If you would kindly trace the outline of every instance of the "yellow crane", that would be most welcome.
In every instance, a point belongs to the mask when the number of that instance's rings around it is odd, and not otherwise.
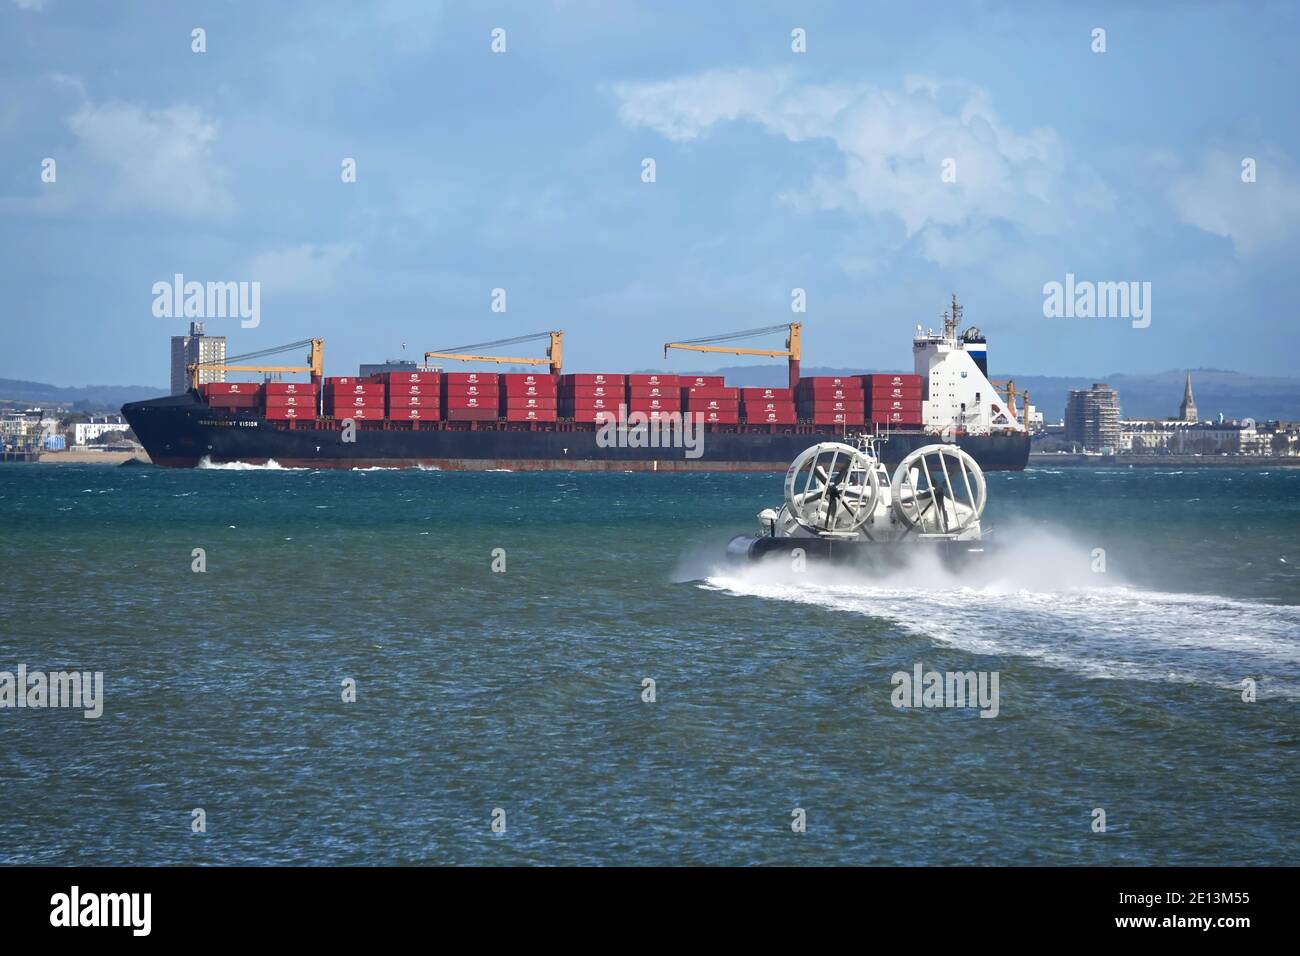
[[[800,374],[802,324],[797,322],[786,325],[777,325],[677,342],[669,342],[664,345],[664,354],[666,359],[670,348],[700,352],[787,358],[789,366],[789,385],[792,389],[797,386]],[[773,333],[783,330],[788,332],[785,350],[759,349],[720,345],[714,343],[735,341]]]
[[[314,338],[227,358],[220,361],[192,363],[187,366],[191,387],[197,389],[199,385],[200,371],[270,373],[309,373],[313,383],[319,384],[323,374],[323,353],[324,339]],[[237,363],[294,350],[304,346],[309,346],[306,366],[286,366]]]
[[[560,331],[552,331],[481,343],[442,350],[425,352],[426,363],[432,358],[471,362],[491,362],[501,364],[538,365],[549,365],[551,374],[560,375],[562,366],[562,345],[564,332]],[[489,349],[542,339],[549,339],[545,358],[528,358],[508,357],[477,353],[482,349]]]

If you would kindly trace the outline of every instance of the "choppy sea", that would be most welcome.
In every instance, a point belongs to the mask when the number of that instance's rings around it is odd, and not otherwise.
[[[881,580],[835,571],[727,567],[724,542],[782,495],[780,475],[350,472],[234,467],[182,471],[94,466],[0,465],[0,670],[103,672],[103,715],[94,720],[73,709],[0,708],[0,864],[187,864],[1294,864],[1300,852],[1300,470],[1062,468],[991,474],[987,518],[1001,549],[978,574],[915,565]],[[893,674],[925,670],[998,674],[998,716],[986,720],[976,708],[896,708]]]

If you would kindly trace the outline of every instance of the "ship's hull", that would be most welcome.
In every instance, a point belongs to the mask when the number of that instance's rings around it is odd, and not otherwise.
[[[344,432],[335,421],[268,421],[255,412],[214,410],[190,394],[127,404],[121,410],[154,463],[168,467],[196,467],[205,459],[213,463],[239,462],[313,468],[424,467],[448,470],[693,471],[784,471],[795,457],[815,442],[846,438],[845,428],[828,426],[704,426],[697,448],[603,446],[593,425],[576,423],[432,422],[417,428],[406,422],[360,423],[352,441],[344,441]],[[962,436],[956,440],[986,470],[1023,470],[1028,460],[1029,437],[1015,433]],[[918,432],[894,432],[879,448],[884,464],[894,465],[912,450],[937,440],[935,436]]]

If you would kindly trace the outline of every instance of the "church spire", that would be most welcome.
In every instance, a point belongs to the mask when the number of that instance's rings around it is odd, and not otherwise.
[[[1186,374],[1184,396],[1180,406],[1180,420],[1187,422],[1195,422],[1199,420],[1192,389],[1190,372]]]

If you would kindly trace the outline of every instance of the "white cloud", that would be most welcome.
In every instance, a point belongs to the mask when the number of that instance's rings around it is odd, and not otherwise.
[[[999,119],[985,90],[964,83],[917,76],[906,77],[900,91],[865,85],[820,85],[796,83],[787,72],[713,71],[663,82],[619,85],[620,116],[630,124],[646,126],[679,143],[697,139],[723,121],[750,121],[794,143],[821,138],[833,144],[843,158],[843,172],[816,175],[803,191],[784,192],[786,200],[808,207],[896,216],[907,239],[928,230],[942,230],[943,236],[924,237],[920,247],[928,257],[943,263],[958,248],[961,231],[993,237],[986,224],[1005,221],[1037,235],[1066,233],[1082,210],[1109,210],[1114,200],[1090,169],[1068,162],[1060,137],[1051,129],[1013,130]],[[955,160],[956,182],[944,182],[941,174],[946,160]]]
[[[13,0],[16,6],[23,9],[41,12],[44,9],[46,0]]]
[[[1267,245],[1283,239],[1293,231],[1300,216],[1300,171],[1284,156],[1271,148],[1256,152],[1256,183],[1242,182],[1242,162],[1246,157],[1217,149],[1206,154],[1198,167],[1176,176],[1169,190],[1169,198],[1182,221],[1204,231],[1230,239],[1238,253],[1248,255]]]
[[[325,292],[334,287],[341,268],[355,256],[359,247],[354,243],[330,243],[320,244],[305,243],[269,250],[252,257],[240,274],[251,281],[259,281],[267,292],[305,295],[309,296]]]
[[[67,120],[86,155],[104,171],[98,183],[98,195],[105,204],[116,209],[159,211],[187,217],[223,217],[231,212],[234,204],[225,187],[226,174],[214,156],[219,126],[194,107],[182,106],[152,110],[126,103],[91,104],[87,102]]]

